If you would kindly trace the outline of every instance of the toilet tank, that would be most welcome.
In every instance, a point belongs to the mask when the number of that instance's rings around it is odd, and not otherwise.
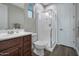
[[[32,36],[32,42],[38,41],[37,40],[37,33],[33,33]]]

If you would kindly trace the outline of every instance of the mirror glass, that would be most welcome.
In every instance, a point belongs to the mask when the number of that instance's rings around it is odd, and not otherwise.
[[[19,29],[21,28],[22,30],[24,27],[24,4],[22,3],[0,3],[0,30],[11,29],[15,28],[16,30],[16,28]]]

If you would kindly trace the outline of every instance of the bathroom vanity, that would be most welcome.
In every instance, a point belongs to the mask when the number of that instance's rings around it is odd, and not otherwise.
[[[2,37],[1,35],[0,37],[0,56],[31,56],[32,54],[31,43],[31,39],[32,37],[30,33],[26,34],[15,34],[7,35],[6,37],[6,35]]]

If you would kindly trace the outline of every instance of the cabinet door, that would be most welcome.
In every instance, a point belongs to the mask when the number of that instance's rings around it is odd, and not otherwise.
[[[24,41],[23,52],[24,56],[31,56],[32,54],[31,46],[32,48],[31,43],[32,43],[31,39],[31,35],[28,35],[24,37]]]
[[[61,44],[72,47],[75,47],[75,42],[74,44],[75,38],[75,12],[74,14],[75,9],[74,11],[75,6],[71,3],[69,4],[59,4],[58,13],[58,19],[59,17],[58,22],[58,40],[59,44]]]
[[[21,44],[22,38],[14,38],[12,39],[0,41],[0,51],[8,49],[11,47],[18,46],[16,45],[22,46],[22,42]]]
[[[10,48],[1,52],[0,53],[1,56],[19,56],[20,55],[19,50],[19,48]]]

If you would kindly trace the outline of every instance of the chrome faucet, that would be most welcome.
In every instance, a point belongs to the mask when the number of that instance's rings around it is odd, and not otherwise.
[[[11,30],[7,32],[9,33],[7,34],[13,34],[15,32]]]

